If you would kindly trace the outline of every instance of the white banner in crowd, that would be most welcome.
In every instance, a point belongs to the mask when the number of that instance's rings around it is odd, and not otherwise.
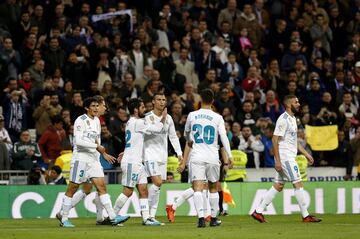
[[[103,14],[93,15],[92,17],[92,21],[95,22],[103,20],[105,20],[113,18],[117,16],[124,15],[129,15],[130,17],[130,32],[134,31],[133,30],[133,24],[132,13],[130,9],[126,9],[128,10],[124,10],[113,12]]]
[[[307,170],[308,177],[308,181],[343,181],[343,178],[346,174],[346,169],[338,167],[309,167]],[[275,169],[271,168],[262,168],[258,170],[256,169],[246,169],[247,175],[246,182],[270,182],[274,181],[275,173]],[[353,166],[352,177],[351,181],[356,179],[357,173],[357,168]]]

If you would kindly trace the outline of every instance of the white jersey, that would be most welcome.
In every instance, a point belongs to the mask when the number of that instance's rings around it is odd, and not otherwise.
[[[172,117],[168,114],[162,131],[158,133],[148,134],[144,136],[144,161],[154,160],[158,162],[166,163],[168,156],[168,137],[178,156],[183,154],[182,152],[178,137],[177,137],[174,123]],[[145,117],[147,124],[158,124],[161,120],[162,116],[158,116],[152,111],[147,113]]]
[[[225,149],[228,154],[229,158],[231,158],[230,144],[226,134],[225,125],[222,116],[216,113],[209,109],[199,109],[199,110],[192,112],[188,115],[185,127],[185,132],[187,139],[191,138],[191,141],[193,141],[190,160],[195,161],[205,162],[212,163],[218,163],[219,159],[219,152],[218,154],[219,146],[218,141],[219,135],[223,145]]]
[[[92,161],[99,161],[100,153],[96,150],[97,146],[96,141],[100,144],[100,140],[101,128],[100,121],[98,117],[91,118],[86,114],[80,116],[75,120],[74,127],[74,143],[72,160],[85,161],[87,162]]]
[[[160,133],[163,129],[163,125],[160,121],[154,124],[148,124],[145,120],[140,118],[130,117],[126,125],[125,134],[125,141],[126,139],[125,149],[122,161],[122,163],[143,163],[143,157],[144,135],[147,134],[156,133]]]
[[[297,125],[296,118],[295,116],[291,116],[286,112],[284,112],[284,113],[280,115],[276,123],[275,129],[274,131],[274,135],[279,136],[280,136],[279,143],[279,153],[282,154],[291,154],[288,156],[293,156],[294,160],[297,154]],[[281,158],[281,160],[285,160],[289,157],[285,158]]]

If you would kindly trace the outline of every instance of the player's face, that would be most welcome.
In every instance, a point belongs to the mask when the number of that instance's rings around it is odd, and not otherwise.
[[[99,116],[104,115],[106,110],[107,110],[106,104],[103,100],[99,105],[99,110],[98,114]]]
[[[152,103],[153,103],[154,107],[154,109],[161,111],[163,111],[166,106],[166,99],[165,95],[157,95],[154,99]]]
[[[92,102],[87,110],[88,110],[88,115],[92,117],[98,116],[99,112],[99,104],[96,102]]]
[[[138,109],[138,114],[139,118],[144,118],[145,117],[144,112],[145,114],[145,106],[143,102],[142,102],[139,108]]]
[[[300,106],[300,104],[298,98],[295,98],[291,100],[291,110],[294,114],[298,112],[299,112]]]

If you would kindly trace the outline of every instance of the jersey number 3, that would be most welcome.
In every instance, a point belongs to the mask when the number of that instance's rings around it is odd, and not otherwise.
[[[202,125],[198,124],[194,124],[192,128],[192,129],[194,132],[194,137],[195,143],[199,144],[201,143],[212,144],[214,143],[215,131],[214,127],[210,125],[208,125],[203,128]]]

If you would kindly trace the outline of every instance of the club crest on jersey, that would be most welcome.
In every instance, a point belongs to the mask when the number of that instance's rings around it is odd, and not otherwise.
[[[154,116],[150,116],[150,120],[153,121],[155,120]]]
[[[77,126],[77,130],[81,130],[81,126]]]
[[[86,120],[87,125],[90,126],[90,121],[88,120]]]

